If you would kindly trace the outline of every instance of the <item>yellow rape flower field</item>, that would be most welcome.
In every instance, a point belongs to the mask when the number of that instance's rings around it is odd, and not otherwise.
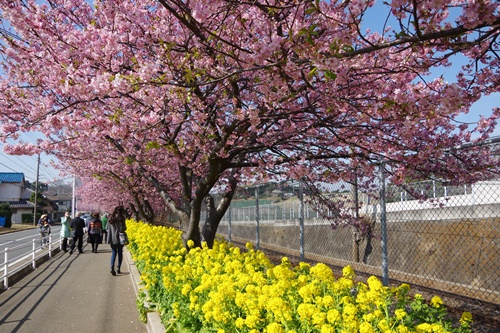
[[[327,265],[320,263],[313,266],[302,262],[294,268],[287,258],[283,258],[280,265],[273,265],[263,252],[254,250],[249,243],[245,252],[223,241],[216,241],[212,250],[206,247],[190,249],[189,254],[183,246],[180,231],[170,228],[150,225],[129,220],[126,227],[130,242],[128,247],[140,272],[144,286],[137,302],[144,321],[147,311],[158,311],[167,332],[264,333],[329,333],[337,332],[386,333],[398,333],[415,332],[422,333],[471,332],[472,315],[466,311],[458,322],[452,322],[441,299],[436,296],[427,304],[421,295],[409,296],[410,287],[406,283],[394,288],[385,287],[378,278],[371,276],[365,283],[355,282],[355,273],[350,266],[344,267],[342,276],[336,277]]]

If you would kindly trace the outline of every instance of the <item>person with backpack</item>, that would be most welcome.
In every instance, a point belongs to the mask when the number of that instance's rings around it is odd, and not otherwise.
[[[92,251],[93,253],[97,253],[98,246],[101,241],[103,227],[102,229],[102,222],[100,219],[100,214],[97,212],[94,213],[92,213],[91,218],[88,225],[88,231],[89,241],[92,245]]]

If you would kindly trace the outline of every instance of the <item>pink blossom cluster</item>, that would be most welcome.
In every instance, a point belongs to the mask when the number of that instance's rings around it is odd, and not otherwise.
[[[399,25],[376,32],[360,28],[366,17],[375,0],[328,1],[284,0],[241,2],[225,0],[195,1],[95,1],[93,5],[83,0],[54,0],[46,3],[2,0],[2,78],[0,82],[0,139],[16,138],[20,131],[40,131],[48,138],[35,146],[21,142],[15,147],[7,146],[10,153],[35,153],[42,150],[58,157],[67,172],[89,180],[81,190],[81,197],[104,205],[130,202],[141,207],[146,200],[159,210],[168,209],[196,222],[204,198],[217,188],[230,200],[236,184],[277,177],[309,178],[313,181],[352,180],[354,164],[358,174],[369,175],[378,160],[389,162],[393,181],[400,182],[409,177],[452,177],[459,170],[471,180],[483,169],[470,161],[483,152],[446,154],[448,150],[475,137],[485,140],[492,131],[499,115],[498,109],[474,127],[459,125],[454,119],[482,96],[498,92],[500,14],[497,0],[396,0],[380,5]],[[450,66],[449,57],[460,53],[469,60],[451,84],[442,78],[424,79],[435,67]],[[107,193],[96,197],[94,192],[100,187]],[[224,213],[226,201],[222,200],[218,212]],[[484,164],[492,166],[487,157]]]

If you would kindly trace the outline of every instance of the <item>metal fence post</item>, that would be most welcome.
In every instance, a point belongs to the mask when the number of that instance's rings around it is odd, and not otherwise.
[[[259,217],[259,200],[258,187],[256,187],[255,192],[256,208],[255,206],[256,222],[256,249],[259,250],[260,248],[260,236]]]
[[[52,242],[51,234],[49,234],[48,239],[49,239],[48,250],[48,254],[49,258],[53,257],[51,256]]]
[[[305,257],[304,242],[304,211],[303,190],[303,183],[301,180],[299,183],[299,199],[300,203],[299,212],[300,237],[300,261],[304,261]]]
[[[4,254],[4,289],[8,289],[8,250],[9,252],[8,248],[5,248],[4,251],[5,251]]]
[[[361,239],[359,235],[359,230],[357,226],[353,226],[352,228],[353,246],[352,250],[353,256],[353,261],[356,262],[360,262],[359,245]],[[357,221],[359,221],[359,200],[358,183],[357,176],[355,173],[354,178],[354,183],[352,187],[351,185],[351,190],[353,191],[354,201],[354,212],[356,220]]]
[[[33,270],[36,269],[36,239],[33,239],[32,244],[32,266]]]
[[[228,212],[229,216],[228,217],[228,242],[231,243],[231,227],[232,207],[233,206],[229,205]]]
[[[380,215],[381,223],[381,234],[382,240],[381,239],[382,252],[382,271],[383,285],[387,287],[389,283],[388,272],[388,264],[387,233],[386,202],[386,198],[385,187],[386,189],[385,180],[385,164],[382,162],[380,162],[379,167],[380,193],[380,201],[381,217]]]

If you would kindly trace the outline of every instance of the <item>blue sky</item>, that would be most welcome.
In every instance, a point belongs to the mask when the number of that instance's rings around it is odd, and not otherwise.
[[[500,107],[500,92],[489,96],[484,96],[472,106],[469,113],[460,116],[456,119],[463,122],[469,122],[473,123],[478,121],[481,116],[487,117],[491,115],[493,107]],[[398,22],[394,20],[385,22],[389,11],[386,7],[381,6],[382,2],[381,0],[377,0],[375,6],[370,9],[365,17],[370,18],[362,25],[362,33],[368,28],[372,31],[382,32],[385,27],[399,28]],[[430,78],[435,77],[443,76],[445,80],[451,83],[456,82],[456,75],[461,68],[461,66],[465,64],[467,60],[465,56],[457,55],[449,59],[453,65],[450,67],[436,68],[433,72]],[[457,10],[455,14],[452,9],[446,21],[453,22],[455,18],[459,14]],[[500,135],[500,129],[498,128],[494,131],[494,136]]]

